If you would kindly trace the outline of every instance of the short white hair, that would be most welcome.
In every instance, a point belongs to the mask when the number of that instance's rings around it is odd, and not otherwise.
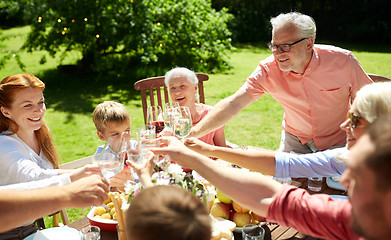
[[[274,33],[275,30],[289,23],[290,23],[294,24],[297,28],[299,32],[299,37],[304,38],[313,37],[315,40],[316,34],[316,26],[315,22],[313,18],[307,15],[297,12],[291,12],[289,13],[283,13],[273,18],[271,18],[270,23],[271,23],[273,28],[272,32]]]
[[[169,87],[169,84],[172,79],[179,77],[185,77],[191,81],[193,85],[193,86],[197,86],[199,81],[195,73],[192,71],[186,68],[182,67],[177,67],[172,69],[165,74],[165,78],[164,80],[166,87]]]
[[[374,83],[365,85],[357,92],[355,100],[354,99],[358,112],[359,116],[368,121],[368,122],[372,122],[382,115],[387,114],[391,114],[391,82],[378,82]]]

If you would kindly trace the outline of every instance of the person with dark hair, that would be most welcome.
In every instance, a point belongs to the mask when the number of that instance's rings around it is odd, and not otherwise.
[[[126,213],[125,222],[125,230],[127,236],[131,236],[133,240],[153,240],[157,239],[162,240],[211,240],[212,226],[211,219],[208,212],[200,199],[196,198],[193,194],[177,186],[157,185],[159,186],[152,186],[141,191],[133,198],[129,208]]]
[[[163,137],[159,140],[162,144],[161,148],[151,149],[156,154],[165,154],[184,167],[194,169],[213,185],[238,204],[266,218],[270,222],[276,222],[284,226],[292,227],[304,234],[326,239],[391,239],[391,160],[391,115],[381,116],[369,125],[368,129],[352,148],[346,161],[347,168],[341,178],[341,184],[347,189],[349,200],[333,200],[328,194],[317,194],[311,195],[305,190],[286,184],[281,184],[259,173],[244,171],[226,166],[222,166],[214,161],[187,148],[184,144],[174,137]]]

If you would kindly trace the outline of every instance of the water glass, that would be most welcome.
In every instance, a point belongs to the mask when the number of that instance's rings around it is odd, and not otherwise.
[[[259,225],[252,224],[248,224],[248,225],[243,226],[242,231],[242,239],[245,240],[263,240],[264,238],[265,232],[264,228],[263,228]]]
[[[320,192],[322,188],[322,185],[323,177],[311,177],[309,178],[308,179],[308,189],[311,191],[316,192]]]
[[[173,127],[174,133],[177,137],[182,138],[184,138],[189,135],[192,127],[192,120],[190,111],[188,107],[176,107],[178,108],[174,108],[174,112],[175,112],[179,113],[174,117],[173,122]]]
[[[121,171],[123,166],[123,165],[118,157],[117,159],[113,153],[104,152],[94,156],[94,160],[93,160],[99,167],[104,178],[108,180],[115,175]]]
[[[87,226],[89,227],[84,227],[84,228],[80,230],[81,240],[100,240],[100,228],[96,226]]]
[[[143,145],[143,143],[147,143],[156,138],[156,127],[152,125],[146,124],[148,125],[143,125],[143,126],[139,128],[138,137],[137,135],[138,141],[140,141]]]
[[[177,112],[173,110],[178,107],[180,107],[179,106],[178,102],[174,102],[173,101],[172,106],[168,101],[165,106],[165,108],[163,112],[163,116],[164,122],[165,127],[171,130],[172,130],[172,128],[173,122],[172,122],[175,117],[175,113]],[[176,114],[179,115],[179,114],[180,113]]]
[[[153,105],[154,106],[149,106],[147,109],[147,123],[152,123],[150,122],[157,121],[158,119],[160,114],[161,116],[162,112],[162,108],[158,105],[157,106]]]

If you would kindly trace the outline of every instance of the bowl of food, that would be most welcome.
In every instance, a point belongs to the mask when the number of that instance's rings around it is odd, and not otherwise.
[[[92,207],[90,211],[87,216],[89,220],[91,226],[95,226],[99,227],[102,231],[109,231],[116,232],[117,230],[116,226],[117,226],[119,221],[115,220],[115,208],[111,208],[109,211],[109,207],[104,206],[100,206],[98,207]],[[114,220],[113,218],[114,215]]]

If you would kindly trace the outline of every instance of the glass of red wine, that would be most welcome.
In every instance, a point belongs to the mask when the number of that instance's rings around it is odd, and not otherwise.
[[[151,125],[155,126],[156,130],[156,135],[160,133],[164,128],[164,121],[162,115],[162,108],[159,106],[149,106],[147,110],[147,122],[150,126]]]

